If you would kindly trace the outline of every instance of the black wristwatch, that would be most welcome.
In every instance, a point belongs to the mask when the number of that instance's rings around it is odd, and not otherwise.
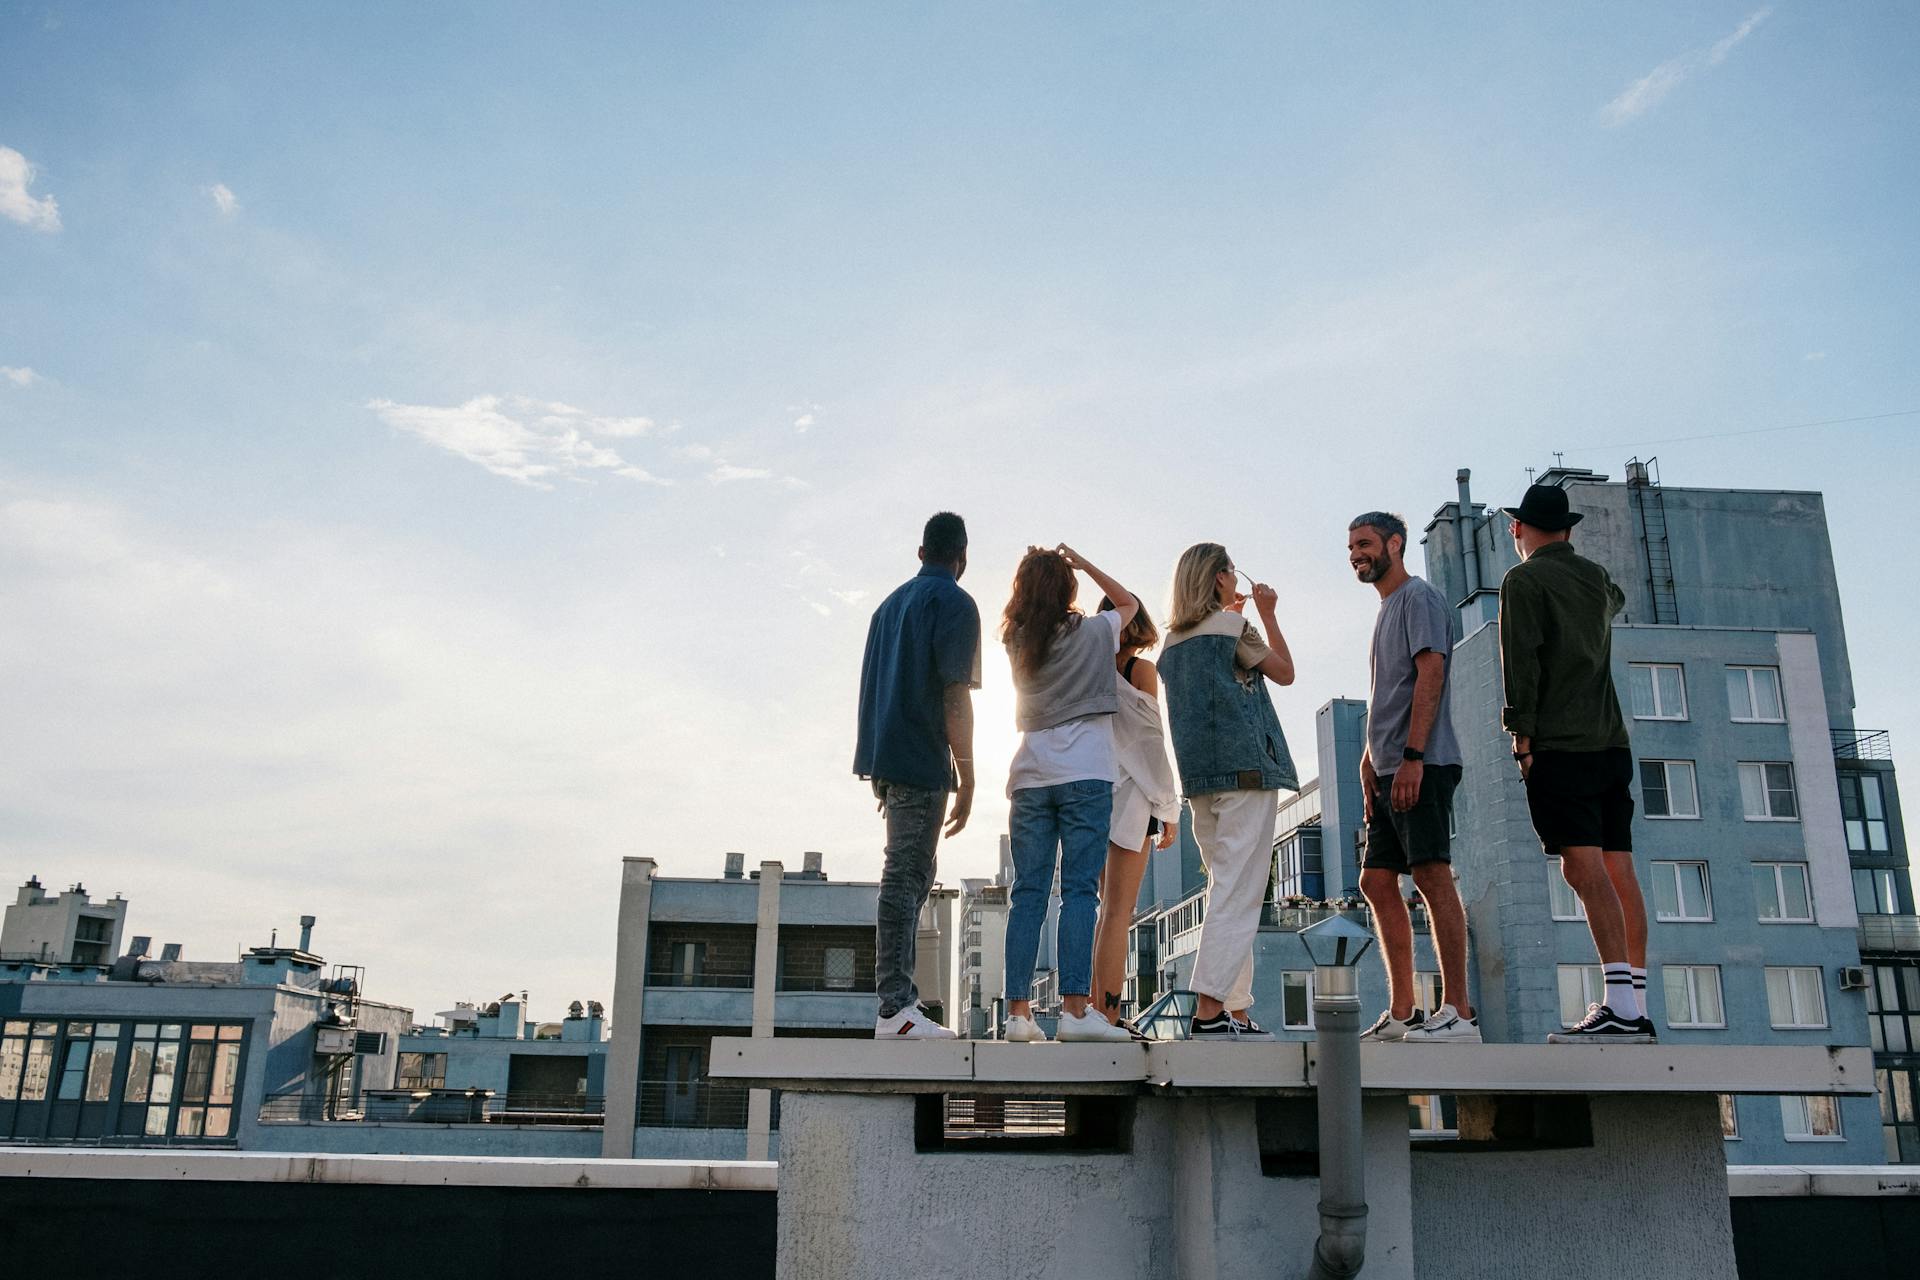
[[[1410,762],[1424,762],[1424,752],[1410,747],[1403,748],[1403,760]]]

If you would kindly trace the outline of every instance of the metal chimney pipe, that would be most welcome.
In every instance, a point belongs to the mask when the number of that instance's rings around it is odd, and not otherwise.
[[[1470,469],[1460,468],[1456,474],[1458,505],[1456,531],[1462,554],[1466,597],[1470,598],[1482,585],[1481,581],[1476,526],[1471,514]]]
[[[1367,1215],[1365,1189],[1359,1037],[1361,1014],[1355,966],[1316,965],[1314,1000],[1320,1177],[1320,1234],[1315,1244],[1308,1280],[1347,1280],[1359,1274],[1364,1263]]]
[[[299,945],[299,950],[305,952],[310,951],[311,936],[312,930],[316,922],[316,917],[312,915],[302,915],[299,920],[301,931]]]

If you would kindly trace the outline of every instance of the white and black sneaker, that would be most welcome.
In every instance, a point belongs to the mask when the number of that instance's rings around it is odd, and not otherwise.
[[[1260,1027],[1250,1019],[1236,1019],[1230,1012],[1224,1010],[1217,1014],[1205,1019],[1194,1017],[1190,1023],[1189,1038],[1195,1040],[1271,1041],[1276,1037]]]
[[[1396,1042],[1405,1039],[1409,1033],[1423,1025],[1425,1018],[1423,1011],[1415,1008],[1406,1019],[1395,1019],[1389,1010],[1383,1011],[1374,1024],[1361,1034],[1360,1040],[1370,1042]]]
[[[1405,1032],[1401,1039],[1405,1043],[1483,1043],[1477,1016],[1462,1018],[1451,1004],[1443,1004],[1432,1016]]]
[[[954,1039],[958,1035],[955,1031],[934,1021],[921,1005],[915,1004],[902,1009],[890,1017],[877,1017],[873,1036],[878,1040],[905,1039]]]
[[[1547,1044],[1646,1044],[1656,1042],[1650,1019],[1626,1019],[1618,1016],[1607,1005],[1591,1004],[1586,1015],[1581,1021],[1565,1031],[1548,1034]]]

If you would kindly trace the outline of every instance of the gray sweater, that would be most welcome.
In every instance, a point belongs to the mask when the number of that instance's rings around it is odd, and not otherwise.
[[[1040,669],[1025,675],[1015,663],[1016,725],[1023,732],[1043,730],[1090,715],[1116,713],[1120,707],[1113,662],[1116,650],[1111,625],[1103,619],[1072,615],[1057,634]]]

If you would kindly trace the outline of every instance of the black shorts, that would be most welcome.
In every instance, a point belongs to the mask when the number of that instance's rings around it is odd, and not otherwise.
[[[1595,847],[1605,851],[1631,851],[1631,822],[1635,807],[1630,790],[1634,764],[1628,747],[1592,752],[1536,751],[1525,783],[1532,822],[1547,855],[1557,855],[1564,847]]]
[[[1452,799],[1463,773],[1460,765],[1425,766],[1416,805],[1404,812],[1393,812],[1391,801],[1392,773],[1377,776],[1371,816],[1367,824],[1366,845],[1362,866],[1410,874],[1413,866],[1429,862],[1450,863],[1450,834]]]

